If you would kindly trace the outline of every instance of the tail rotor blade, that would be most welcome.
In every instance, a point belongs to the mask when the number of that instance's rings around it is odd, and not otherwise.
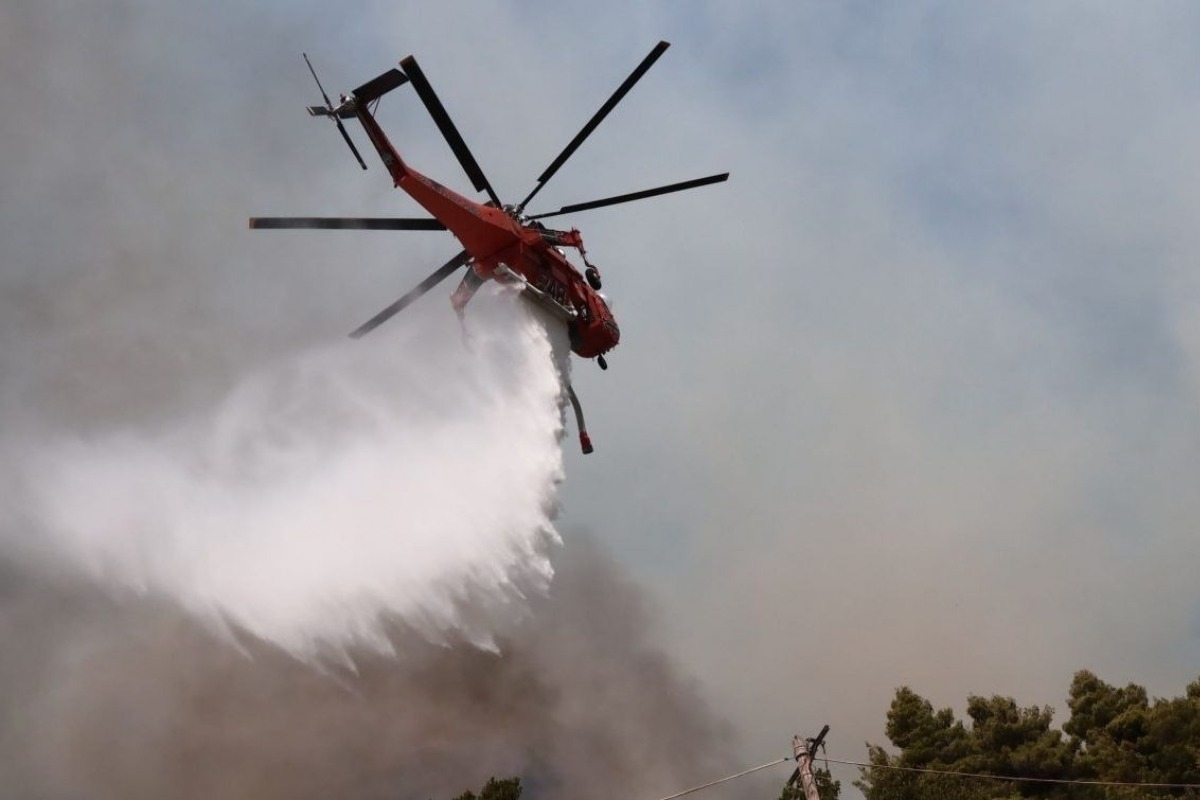
[[[365,162],[351,139],[347,131],[341,121],[337,116],[332,116],[339,131],[363,170],[367,170],[367,166]]]
[[[496,207],[501,207],[501,203],[466,144],[420,67],[411,55],[400,61],[403,70],[468,176],[476,190],[486,192]]]
[[[363,170],[367,170],[367,166],[342,123],[320,81],[306,53],[301,53],[318,87],[325,102],[327,114],[322,114],[333,119],[341,135]],[[310,109],[310,114],[314,113],[313,109]]]
[[[706,177],[626,194],[565,206],[556,211],[532,216],[528,218],[533,220],[613,205],[685,190],[726,181],[730,173],[724,173]]]
[[[660,41],[627,78],[543,173],[539,176],[537,184],[527,197],[519,204],[518,210],[523,210],[529,202],[561,167],[604,119],[669,47],[669,42]]]
[[[408,306],[470,260],[469,254],[464,250],[425,279],[420,284],[366,322],[350,334],[351,338],[358,339],[372,331]]]
[[[316,82],[328,109],[332,111],[333,107],[331,102],[320,81],[306,53],[301,53],[315,81]]]

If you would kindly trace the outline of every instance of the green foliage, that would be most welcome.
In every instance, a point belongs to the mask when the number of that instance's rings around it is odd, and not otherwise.
[[[1018,775],[1024,777],[1059,779],[1069,777],[1075,750],[1059,730],[1051,730],[1053,711],[1050,707],[1019,707],[1012,698],[996,696],[989,698],[970,696],[967,708],[971,721],[971,755],[955,762],[954,768],[962,771],[994,775]],[[1029,794],[1029,784],[1021,784],[1023,794]]]
[[[1094,734],[1121,720],[1125,720],[1146,710],[1148,706],[1146,690],[1131,683],[1121,690],[1105,683],[1088,670],[1075,673],[1069,692],[1068,706],[1072,717],[1062,726],[1065,732],[1078,739],[1087,741],[1090,734]]]
[[[519,800],[522,790],[520,778],[516,777],[501,780],[491,777],[478,795],[469,790],[458,796],[454,800]]]
[[[837,800],[840,796],[841,782],[833,778],[829,770],[819,767],[814,764],[813,775],[817,790],[821,800]],[[779,800],[805,800],[804,791],[799,779],[793,784],[785,785],[780,796]]]
[[[868,800],[992,800],[999,798],[1019,797],[1010,784],[944,775],[909,772],[887,769],[861,769],[861,778],[853,783]],[[905,756],[891,757],[883,747],[868,744],[869,763],[884,766],[914,766],[902,763]],[[957,769],[952,765],[935,761],[927,765],[931,769]]]
[[[1020,707],[1013,698],[970,696],[967,701],[967,722],[957,720],[951,708],[935,710],[930,702],[906,687],[898,689],[887,714],[886,734],[899,753],[894,756],[882,747],[868,744],[870,764],[1011,777],[1141,783],[1200,783],[1200,678],[1187,686],[1184,697],[1150,700],[1142,687],[1131,684],[1119,689],[1106,683],[1089,671],[1080,671],[1072,679],[1067,704],[1071,716],[1059,731],[1052,727],[1053,710],[1048,707]],[[1138,800],[1184,794],[1140,787],[1086,786],[1031,782],[1009,782],[864,767],[856,784],[868,800],[997,800],[1007,798],[1030,797],[1077,800]]]
[[[1073,718],[1064,726],[1079,750],[1079,773],[1087,778],[1104,781],[1178,783],[1200,783],[1200,680],[1189,684],[1183,697],[1149,701],[1144,688],[1130,684],[1121,690],[1105,683],[1089,672],[1076,673],[1071,689],[1069,703]],[[1150,796],[1129,792],[1138,790],[1109,790],[1105,798]]]
[[[886,734],[893,744],[903,750],[903,765],[918,767],[943,764],[964,757],[969,751],[969,734],[960,722],[956,721],[952,711],[948,708],[935,711],[929,701],[921,697],[907,687],[900,687],[887,714]]]

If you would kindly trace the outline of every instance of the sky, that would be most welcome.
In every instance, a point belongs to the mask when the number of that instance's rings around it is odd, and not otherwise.
[[[110,447],[115,430],[152,443],[176,435],[182,420],[227,419],[230,388],[299,353],[352,360],[340,338],[457,251],[445,233],[250,233],[246,216],[417,214],[374,162],[361,172],[331,126],[302,112],[319,99],[299,53],[308,52],[330,93],[350,89],[415,53],[500,197],[522,198],[540,172],[659,39],[673,46],[537,198],[537,210],[729,170],[729,183],[563,219],[581,229],[624,332],[606,373],[585,362],[573,368],[597,452],[581,457],[568,431],[560,461],[533,464],[555,483],[557,555],[591,540],[647,601],[655,643],[732,731],[727,766],[751,766],[789,753],[790,736],[830,724],[829,755],[855,760],[879,742],[893,690],[905,684],[940,706],[963,707],[968,693],[1013,695],[1020,703],[1060,707],[1075,670],[1177,696],[1200,665],[1200,591],[1192,574],[1200,556],[1193,477],[1200,466],[1200,284],[1194,266],[1200,168],[1192,138],[1200,118],[1200,11],[1190,4],[757,2],[472,3],[148,2],[117,0],[80,7],[61,1],[0,10],[0,236],[1,475],[28,481],[25,453],[68,435]],[[378,116],[410,164],[462,192],[470,185],[414,96],[386,97]],[[28,506],[5,503],[6,556],[22,575],[42,558],[28,553]],[[391,345],[458,333],[436,321],[448,306],[435,290]]]

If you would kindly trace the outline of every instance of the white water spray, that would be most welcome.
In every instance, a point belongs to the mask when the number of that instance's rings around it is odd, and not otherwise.
[[[544,589],[552,574],[546,548],[558,539],[551,523],[555,489],[562,472],[560,384],[547,331],[522,302],[481,294],[470,310],[471,340],[465,348],[450,314],[413,315],[386,332],[299,357],[248,377],[212,415],[159,432],[123,431],[84,440],[60,439],[41,447],[28,472],[31,517],[41,547],[109,585],[171,598],[216,627],[239,627],[305,658],[343,654],[354,645],[388,651],[387,624],[398,620],[436,639],[452,633],[487,647],[496,622],[521,614],[525,593]]]

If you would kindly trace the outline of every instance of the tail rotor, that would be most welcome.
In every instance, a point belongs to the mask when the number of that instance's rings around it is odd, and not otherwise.
[[[320,91],[325,102],[325,107],[311,106],[307,109],[312,116],[328,116],[333,120],[338,130],[363,170],[367,170],[367,166],[351,139],[341,120],[344,114],[353,116],[352,112],[345,111],[340,107],[335,109],[323,87],[306,53],[303,57]]]

